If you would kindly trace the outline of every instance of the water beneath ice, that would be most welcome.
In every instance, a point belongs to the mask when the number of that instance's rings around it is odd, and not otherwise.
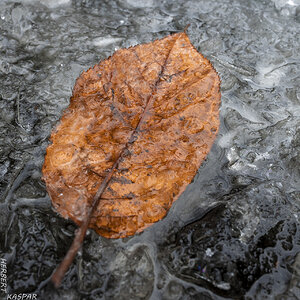
[[[266,299],[298,299],[300,292],[300,189],[300,82],[299,78],[300,28],[300,0],[246,1],[228,0],[204,1],[180,0],[176,1],[136,0],[116,1],[76,0],[0,1],[0,234],[1,256],[7,259],[9,293],[37,293],[41,299],[219,299],[227,298]],[[195,47],[212,61],[222,80],[221,126],[218,137],[206,161],[200,168],[193,182],[171,209],[166,218],[135,237],[119,240],[107,240],[89,230],[82,250],[67,273],[60,289],[56,291],[47,289],[47,282],[56,265],[61,261],[72,240],[75,226],[72,222],[63,219],[53,211],[41,177],[41,169],[50,133],[68,104],[74,82],[80,73],[113,53],[117,49],[155,40],[173,32],[181,31],[188,24],[190,38]]]

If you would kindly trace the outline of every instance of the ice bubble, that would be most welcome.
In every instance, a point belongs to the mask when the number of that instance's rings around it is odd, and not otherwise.
[[[210,249],[212,248],[207,248],[205,253],[206,255],[206,256],[210,257],[214,254],[212,250]]]

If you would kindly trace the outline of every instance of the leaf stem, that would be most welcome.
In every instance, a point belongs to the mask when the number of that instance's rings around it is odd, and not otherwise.
[[[99,203],[99,202],[104,191],[120,161],[121,154],[118,159],[114,164],[112,168],[103,181],[100,186],[96,194],[93,199],[92,205],[90,206],[88,211],[87,216],[79,228],[76,232],[75,237],[72,244],[63,260],[52,275],[51,279],[55,287],[57,288],[59,287],[64,276],[69,267],[73,261],[78,251],[82,245],[87,230],[92,216]]]

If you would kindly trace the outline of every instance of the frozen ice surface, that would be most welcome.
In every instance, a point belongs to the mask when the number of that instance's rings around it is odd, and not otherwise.
[[[150,0],[144,1],[48,0],[38,1],[34,0],[14,1],[0,1],[0,256],[7,258],[9,293],[38,293],[41,299],[220,299],[228,298],[265,299],[295,299],[299,296],[300,208],[300,80],[299,62],[300,2],[296,0],[251,1],[224,0],[208,1],[188,0],[166,1]],[[112,54],[115,49],[152,41],[174,32],[182,31],[188,23],[190,38],[195,47],[211,60],[222,80],[221,126],[218,137],[208,157],[183,195],[172,207],[167,217],[140,234],[123,240],[107,240],[90,231],[86,238],[83,248],[66,275],[61,288],[56,291],[49,289],[47,283],[55,267],[61,261],[70,245],[76,225],[55,214],[41,178],[41,169],[50,133],[68,104],[74,82],[80,73]]]
[[[121,41],[123,39],[119,38],[106,37],[104,38],[101,37],[94,39],[93,42],[95,46],[101,47],[105,47],[117,42]]]
[[[41,4],[46,6],[50,8],[55,8],[59,6],[66,5],[71,3],[71,0],[23,0],[22,3],[29,4],[34,4],[36,5]],[[11,2],[13,2],[12,0]]]

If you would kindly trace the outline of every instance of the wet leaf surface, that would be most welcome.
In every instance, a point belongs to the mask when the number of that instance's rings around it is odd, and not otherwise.
[[[219,78],[209,61],[202,56],[193,46],[185,33],[178,33],[150,43],[119,50],[111,57],[85,72],[77,79],[69,106],[51,137],[52,144],[48,147],[43,170],[43,177],[54,206],[61,215],[72,220],[79,224],[88,217],[88,211],[99,188],[107,181],[99,202],[94,210],[90,224],[99,234],[111,238],[126,237],[142,230],[164,217],[171,206],[191,181],[210,149],[216,136],[219,125],[218,111],[220,103]]]

